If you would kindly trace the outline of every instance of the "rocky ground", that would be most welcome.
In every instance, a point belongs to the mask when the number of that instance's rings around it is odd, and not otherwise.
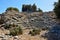
[[[9,32],[6,32],[9,30],[4,30],[4,31],[0,29],[0,40],[47,40],[47,39],[42,37],[41,35],[42,35],[48,31],[42,31],[41,30],[40,35],[32,36],[29,34],[29,31],[33,29],[28,30],[30,29],[27,29],[23,30],[23,34],[21,35],[14,36],[4,35]]]
[[[56,24],[57,23],[55,19],[55,15],[54,12],[43,12],[45,13],[39,12],[34,12],[30,13],[24,12],[19,12],[11,11],[13,12],[10,11],[6,11],[8,12],[4,12],[3,14],[0,14],[0,40],[47,40],[47,39],[41,36],[42,34],[43,35],[47,32],[49,31],[47,30],[43,30],[45,31],[41,30],[40,35],[36,35],[37,36],[32,36],[28,34],[30,30],[32,30],[34,28],[40,28],[38,29],[49,27],[50,28]],[[17,25],[21,27],[22,27],[23,31],[23,34],[22,35],[12,36],[7,35],[9,34],[9,30],[5,29],[4,30],[4,26],[8,25],[11,24]],[[31,28],[29,29],[24,29],[26,28]]]

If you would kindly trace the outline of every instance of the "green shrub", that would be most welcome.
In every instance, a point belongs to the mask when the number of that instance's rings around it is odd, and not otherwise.
[[[22,27],[16,27],[10,30],[10,35],[14,36],[22,34],[23,32],[21,28]]]
[[[11,24],[5,24],[4,28],[7,29],[11,28]]]
[[[20,11],[16,8],[12,9],[18,12]]]
[[[5,10],[8,11],[12,11],[13,10],[18,12],[20,11],[16,8],[12,7],[9,7]]]
[[[39,35],[40,34],[40,30],[38,29],[34,29],[28,33],[32,35],[32,36]]]
[[[5,24],[4,28],[7,29],[18,26],[15,24]]]

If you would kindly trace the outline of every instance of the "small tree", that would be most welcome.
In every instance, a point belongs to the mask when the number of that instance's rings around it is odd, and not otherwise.
[[[31,11],[31,5],[27,5],[27,11]]]
[[[26,11],[25,10],[25,7],[24,6],[26,5],[22,5],[22,12]]]
[[[59,18],[60,20],[60,0],[58,0],[57,4],[55,1],[54,7],[55,5],[54,11],[58,19]]]
[[[28,12],[26,11],[31,11],[31,5],[22,5],[22,12],[26,12],[24,11]]]
[[[39,7],[37,11],[38,12],[42,12],[42,11]]]
[[[36,12],[36,10],[37,8],[35,4],[33,4],[32,7],[32,11],[35,12]]]

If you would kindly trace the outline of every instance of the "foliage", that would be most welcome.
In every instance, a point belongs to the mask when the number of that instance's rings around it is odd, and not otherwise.
[[[18,12],[20,11],[16,8],[13,8],[13,10],[14,10]]]
[[[20,11],[16,8],[12,7],[9,7],[5,10],[8,11],[12,11],[13,10],[18,12]]]
[[[5,24],[4,28],[7,29],[11,28],[11,24]]]
[[[36,12],[37,8],[35,4],[33,4],[32,7],[32,11],[35,12]]]
[[[22,12],[41,12],[43,11],[39,8],[37,11],[37,6],[35,4],[31,5],[24,5],[26,4],[22,5]]]
[[[22,29],[20,28],[22,27],[16,27],[10,30],[10,35],[15,36],[23,33]]]
[[[5,19],[6,19],[3,14],[0,14],[0,24],[6,23],[5,22],[4,18]]]
[[[25,9],[24,5],[22,5],[22,6],[22,10],[24,13]]]
[[[0,24],[3,24],[5,21],[2,19],[0,19]]]
[[[22,10],[23,12],[27,11],[31,11],[31,5],[22,5]]]
[[[40,30],[38,29],[34,29],[28,33],[32,35],[32,36],[39,35],[40,34]]]
[[[38,12],[42,12],[42,11],[39,7],[37,11]]]
[[[18,26],[17,25],[13,23],[14,24],[5,24],[4,28],[7,29],[14,27]]]
[[[54,4],[55,8],[54,7],[54,11],[58,19],[60,19],[60,0],[58,0],[58,2]]]

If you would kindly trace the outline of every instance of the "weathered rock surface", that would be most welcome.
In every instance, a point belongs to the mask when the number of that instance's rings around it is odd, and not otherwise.
[[[48,40],[60,40],[60,23],[58,23],[50,29],[47,36]]]
[[[0,18],[1,22],[0,20],[1,26],[8,24],[6,25],[13,24],[18,25],[22,27],[33,27],[31,28],[38,27],[38,28],[41,27],[39,28],[43,27],[52,26],[56,23],[55,19],[52,18],[55,18],[54,12],[45,12],[47,13],[35,12],[30,13],[24,12],[19,12],[21,13],[16,12],[12,12],[8,11],[9,12],[6,12],[0,15]]]
[[[2,31],[3,29],[4,33],[2,32],[2,34],[0,35],[0,38],[1,40],[45,40],[39,35],[38,36],[35,36],[33,37],[33,36],[28,35],[29,30],[26,30],[26,31],[24,30],[24,34],[19,36],[19,37],[18,36],[14,36],[14,37],[13,36],[5,35],[5,34],[9,34],[9,31],[6,32],[6,30],[4,31],[4,28],[2,27],[9,26],[11,24],[11,25],[14,24],[14,25],[17,25],[21,27],[24,29],[25,27],[28,27],[28,28],[46,28],[46,27],[49,27],[49,28],[55,25],[56,24],[56,21],[55,21],[55,15],[54,12],[44,12],[44,13],[41,13],[41,12],[32,12],[32,13],[27,13],[27,12],[20,12],[19,14],[18,12],[10,12],[10,11],[6,12],[0,15],[0,26]],[[45,33],[44,31],[43,32],[41,32],[41,35],[42,33]],[[6,33],[4,34],[4,33]],[[0,31],[1,32],[1,31]],[[40,39],[41,38],[41,39]]]

